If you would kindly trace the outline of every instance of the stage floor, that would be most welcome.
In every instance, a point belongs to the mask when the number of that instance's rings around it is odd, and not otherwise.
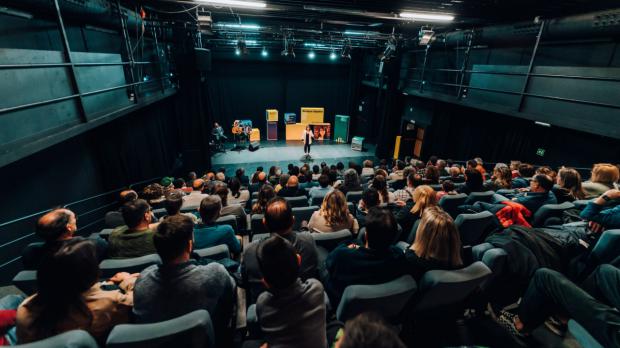
[[[303,153],[303,141],[261,141],[258,151],[250,152],[247,145],[240,151],[231,151],[235,143],[225,143],[226,153],[219,152],[212,155],[212,168],[226,168],[228,173],[232,174],[237,167],[245,167],[246,173],[250,173],[254,171],[254,167],[259,165],[268,166],[263,169],[268,172],[269,166],[274,165],[284,168],[290,163],[297,165],[302,162]],[[339,162],[343,162],[347,167],[347,163],[352,160],[360,164],[367,159],[376,160],[375,153],[376,148],[374,144],[364,144],[364,151],[353,151],[350,144],[326,143],[321,143],[315,142],[311,148],[311,154],[312,158],[309,162],[311,165],[325,162],[329,165]]]

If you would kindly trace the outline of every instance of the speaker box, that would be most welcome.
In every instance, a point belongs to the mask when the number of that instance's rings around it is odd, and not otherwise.
[[[260,143],[258,141],[254,141],[249,144],[249,151],[253,151],[251,152],[258,150],[260,146]]]
[[[209,49],[199,48],[194,48],[195,52],[195,57],[196,69],[200,71],[211,71],[211,53]]]

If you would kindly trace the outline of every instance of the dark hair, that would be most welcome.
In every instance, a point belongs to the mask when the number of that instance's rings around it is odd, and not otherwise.
[[[466,165],[472,167],[472,168],[476,168],[478,164],[476,161],[477,160],[471,159],[466,162]]]
[[[318,180],[320,187],[325,188],[330,185],[330,179],[328,175],[323,174],[319,176]]]
[[[271,166],[268,173],[269,176],[275,176],[276,174],[276,166]]]
[[[189,241],[193,239],[193,222],[188,216],[182,215],[174,215],[166,218],[159,224],[153,238],[154,245],[164,264],[170,262],[182,254],[187,246]]]
[[[342,162],[338,162],[336,165],[336,168],[340,171],[344,170],[344,168],[345,168],[343,163]]]
[[[397,232],[397,223],[393,214],[387,209],[383,209],[376,207],[374,207],[369,210],[365,220],[366,234],[369,248],[381,250],[387,248],[394,242]]]
[[[435,184],[439,183],[439,178],[440,174],[438,168],[432,165],[430,165],[426,167],[425,174],[425,179],[429,182],[433,184]]]
[[[548,175],[542,174],[538,174],[533,177],[533,181],[534,180],[546,191],[550,191],[553,187],[554,184],[552,180]]]
[[[396,166],[398,170],[403,170],[405,166],[405,163],[403,161],[399,160],[396,161]]]
[[[239,179],[241,179],[241,178],[245,172],[246,171],[242,168],[238,168],[235,172],[235,177]]]
[[[343,177],[343,187],[350,189],[361,190],[360,187],[360,183],[359,176],[356,170],[352,168],[345,170]]]
[[[315,174],[319,174],[320,170],[320,167],[317,165],[313,165],[312,170],[313,173]]]
[[[380,175],[376,175],[373,179],[372,184],[371,186],[378,191],[383,198],[383,202],[385,203],[389,203],[389,194],[387,188],[387,184],[386,179],[384,176]]]
[[[184,194],[179,190],[173,190],[167,194],[163,205],[165,209],[168,216],[170,216],[178,214],[182,206],[183,202],[183,198]]]
[[[130,229],[137,227],[143,220],[145,215],[150,209],[149,204],[143,199],[137,199],[137,200],[125,203],[121,208],[121,212],[125,223],[128,227]]]
[[[263,214],[268,202],[276,196],[273,186],[268,184],[263,185],[258,193],[258,198],[256,202],[252,208],[252,214]]]
[[[256,168],[256,172],[262,172],[264,170],[263,166],[259,166]]]
[[[429,163],[434,166],[437,164],[438,158],[437,156],[433,155],[429,157]]]
[[[465,172],[466,181],[466,185],[473,191],[482,190],[483,186],[483,179],[482,175],[478,170],[474,169],[467,169]]]
[[[295,282],[299,275],[299,267],[296,250],[290,242],[281,237],[276,235],[265,240],[260,243],[257,250],[257,258],[260,270],[266,282],[272,287],[276,289],[283,289],[289,286]]]
[[[54,242],[60,237],[67,232],[67,224],[69,224],[71,216],[65,209],[56,209],[40,218],[37,223],[36,228],[36,234],[47,242]],[[44,219],[44,217],[50,216],[51,213],[52,220]]]
[[[227,200],[229,191],[226,185],[217,185],[214,189],[214,194],[219,196],[221,200],[221,203],[223,207],[227,206],[228,204]]]
[[[234,198],[238,198],[240,195],[241,185],[240,181],[237,177],[233,177],[229,182],[229,186],[231,193]]]
[[[222,204],[221,199],[218,195],[211,195],[202,199],[199,209],[199,213],[204,224],[214,222],[219,216],[222,208]]]
[[[85,302],[82,294],[93,286],[98,279],[99,268],[96,253],[96,248],[93,242],[81,239],[73,239],[64,243],[56,252],[45,254],[37,272],[37,292],[32,299],[31,303],[41,309],[31,313],[33,323],[32,327],[37,331],[35,336],[43,338],[58,334],[58,324],[68,317],[71,311],[77,310],[92,321],[92,314]]]
[[[138,195],[135,191],[131,190],[125,190],[121,192],[119,196],[119,201],[121,205],[127,202],[133,201],[137,199],[138,199]]]
[[[275,197],[268,202],[264,212],[265,226],[268,231],[274,233],[279,233],[279,234],[288,232],[294,222],[294,218],[291,206],[289,202],[283,198],[279,197]]]
[[[445,192],[449,192],[454,190],[455,188],[455,187],[454,183],[450,180],[444,180],[442,183],[442,190]]]
[[[374,188],[370,188],[363,192],[362,199],[365,205],[366,209],[369,209],[373,207],[378,206],[380,202],[379,195],[378,191]]]
[[[321,168],[323,168],[327,166],[326,162],[321,162],[320,164]]]
[[[297,166],[295,166],[292,168],[291,175],[299,176],[300,170],[301,169]]]
[[[164,187],[157,183],[153,183],[145,187],[142,191],[142,198],[148,201],[160,199],[164,194]]]
[[[344,329],[344,334],[340,341],[340,348],[406,348],[406,345],[402,342],[397,333],[392,330],[383,320],[379,315],[374,312],[365,312],[346,322]]]
[[[175,189],[179,189],[183,187],[185,184],[185,180],[181,178],[177,178],[173,180],[173,185]]]
[[[535,170],[533,166],[530,164],[524,163],[520,165],[519,164],[518,170],[519,174],[523,177],[527,178],[532,177],[535,175]]]

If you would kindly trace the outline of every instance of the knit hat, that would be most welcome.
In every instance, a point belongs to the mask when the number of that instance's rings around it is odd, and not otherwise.
[[[165,187],[172,185],[174,178],[170,177],[163,177],[160,182],[161,185]]]

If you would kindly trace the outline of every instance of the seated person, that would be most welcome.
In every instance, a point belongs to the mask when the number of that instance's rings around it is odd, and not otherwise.
[[[297,176],[291,175],[286,182],[286,186],[279,190],[277,194],[281,197],[294,197],[305,196],[307,195],[307,191],[299,187],[299,184]]]
[[[268,184],[262,186],[258,194],[257,200],[252,207],[251,214],[263,214],[269,201],[276,196],[273,186]]]
[[[581,176],[577,170],[573,168],[562,167],[558,172],[555,185],[552,190],[559,204],[566,202],[572,202],[575,200],[580,200],[585,199],[586,194],[582,187]]]
[[[397,160],[396,162],[396,166],[392,169],[392,173],[386,178],[389,180],[398,181],[403,180],[405,179],[403,173],[403,171],[405,167],[405,163],[401,160]]]
[[[301,280],[299,277],[301,258],[292,244],[279,236],[274,235],[259,244],[257,254],[257,259],[267,290],[260,295],[256,303],[256,313],[261,330],[265,335],[267,345],[275,347],[327,347],[326,328],[326,309],[322,284],[316,279]]]
[[[229,191],[225,184],[220,184],[216,186],[214,194],[220,197],[222,207],[220,212],[220,216],[235,216],[237,221],[237,225],[239,229],[243,230],[247,230],[247,215],[242,205],[240,204],[228,204],[228,197]]]
[[[355,169],[350,168],[345,171],[343,180],[342,184],[337,187],[345,196],[349,192],[357,192],[364,191],[360,183],[360,179],[358,174]]]
[[[379,194],[376,189],[370,188],[364,192],[357,207],[356,214],[356,219],[360,228],[364,227],[367,214],[370,209],[374,207],[378,207],[380,203]]]
[[[397,200],[405,202],[412,201],[413,197],[413,192],[416,186],[416,183],[421,183],[421,177],[414,172],[409,170],[407,177],[407,185],[403,188],[395,191],[394,194]]]
[[[225,330],[232,311],[235,286],[225,267],[215,262],[204,265],[197,265],[189,259],[193,248],[193,224],[191,219],[182,215],[174,215],[163,221],[158,227],[153,237],[155,246],[162,261],[162,265],[153,265],[143,270],[135,284],[133,312],[138,323],[149,323],[162,321],[174,318],[199,309],[205,309],[209,312],[214,323],[214,330],[219,334]]]
[[[454,165],[449,168],[450,180],[455,183],[461,183],[465,182],[465,179],[461,172],[461,169],[457,166],[459,165]]]
[[[535,171],[534,167],[530,164],[523,163],[518,165],[518,176],[513,178],[512,183],[512,188],[527,188],[530,184],[528,180],[535,175]]]
[[[378,172],[373,179],[368,187],[372,187],[378,191],[380,195],[380,202],[384,204],[388,204],[396,202],[396,197],[393,192],[388,191],[387,183],[384,175],[378,174],[382,171],[378,171]]]
[[[98,281],[99,269],[95,245],[90,241],[71,239],[55,252],[45,256],[37,273],[37,293],[25,300],[17,309],[16,328],[18,343],[23,344],[40,340],[71,330],[78,329],[85,330],[101,343],[105,342],[106,336],[115,325],[127,323],[133,302],[132,291],[136,276],[121,272],[110,280],[119,284],[120,290],[105,291]]]
[[[611,164],[605,163],[599,163],[594,165],[591,174],[591,179],[583,184],[583,188],[586,194],[586,199],[594,198],[599,196],[610,189],[618,188],[617,183],[620,178],[620,172],[619,168]]]
[[[227,201],[230,205],[237,204],[244,206],[250,198],[250,193],[247,189],[243,189],[239,180],[237,177],[233,177],[229,183],[229,191]]]
[[[166,211],[166,215],[162,216],[159,220],[161,223],[165,218],[176,215],[184,215],[190,218],[194,224],[198,222],[197,216],[192,213],[180,213],[180,210],[183,204],[183,198],[185,195],[182,191],[178,190],[171,190],[166,196],[164,203],[164,207]]]
[[[334,189],[329,185],[330,181],[329,177],[324,174],[319,177],[319,186],[310,188],[308,195],[309,195],[308,204],[311,205],[314,198],[323,198]]]
[[[269,202],[264,214],[263,223],[266,229],[272,235],[277,235],[289,241],[301,257],[300,273],[300,278],[304,280],[317,277],[318,256],[315,242],[309,232],[293,232],[294,220],[292,209],[289,202],[282,198],[276,197]],[[242,263],[242,275],[248,284],[251,295],[249,298],[249,303],[255,303],[258,296],[264,289],[261,280],[263,277],[258,264],[257,255],[257,249],[261,241],[255,240],[247,246],[244,252]]]
[[[523,205],[533,214],[541,207],[546,204],[556,204],[557,200],[555,196],[551,191],[553,187],[553,181],[546,175],[539,174],[533,177],[530,181],[530,186],[528,191],[523,191],[512,198],[512,200]]]
[[[586,279],[581,288],[556,271],[545,268],[539,269],[534,275],[519,305],[518,315],[503,311],[498,320],[507,327],[509,331],[518,337],[523,337],[542,324],[551,315],[556,314],[567,315],[582,325],[591,336],[604,347],[620,347],[620,292],[620,270],[610,265],[601,265]]]
[[[436,194],[436,198],[438,202],[440,201],[443,196],[448,195],[453,195],[457,194],[454,183],[450,180],[444,180],[441,185],[442,186],[442,190],[437,192]]]
[[[359,226],[356,220],[349,211],[344,194],[338,190],[333,190],[326,195],[321,206],[321,208],[313,213],[308,224],[308,229],[313,232],[327,233],[328,232],[334,232],[347,229],[354,234],[358,234]]]
[[[620,190],[615,189],[609,190],[595,200],[588,203],[588,204],[580,214],[581,218],[589,222],[590,228],[593,232],[601,232],[606,229],[615,229],[620,228],[620,204],[610,207],[605,205],[610,201],[620,199]]]
[[[106,228],[114,228],[119,227],[125,225],[122,215],[120,207],[118,210],[114,211],[107,212],[104,219],[105,224]],[[138,194],[133,190],[122,190],[119,195],[119,201],[121,208],[126,202],[133,201],[138,199]]]
[[[429,186],[425,185],[421,185],[416,188],[413,193],[413,201],[411,201],[397,211],[395,215],[396,220],[401,227],[404,235],[409,236],[414,225],[415,225],[416,221],[420,219],[425,209],[433,206],[437,206],[438,204],[435,191]]]
[[[30,246],[25,249],[22,254],[22,261],[25,269],[30,270],[35,270],[39,268],[42,259],[48,254],[54,253],[67,242],[71,240],[86,240],[85,238],[74,235],[77,230],[77,219],[74,213],[67,209],[55,209],[40,217],[36,226],[36,234],[44,240],[44,245]],[[93,242],[96,247],[97,256],[97,260],[100,261],[106,257],[108,245],[106,241],[98,237],[87,239]]]
[[[465,184],[456,190],[458,193],[462,193],[469,194],[473,192],[482,192],[486,191],[486,190],[483,184],[484,182],[483,177],[480,171],[476,169],[467,169],[465,172]]]
[[[326,290],[332,305],[336,308],[346,287],[350,285],[365,284],[377,284],[387,282],[404,275],[408,272],[403,252],[393,245],[398,230],[396,220],[391,212],[387,209],[371,208],[366,218],[366,227],[365,240],[363,245],[356,244],[340,245],[329,254],[325,262],[326,268],[329,274],[326,283]]]
[[[378,347],[401,348],[407,347],[401,340],[398,334],[388,325],[384,321],[378,314],[370,312],[365,312],[346,322],[343,330],[338,335],[338,340],[335,344],[335,348],[374,348]]]
[[[139,199],[125,203],[122,208],[122,214],[126,225],[119,227],[112,231],[108,239],[109,248],[108,253],[110,258],[132,258],[152,254],[156,252],[153,242],[153,231],[150,226],[152,218],[151,210],[149,205],[144,199]]]
[[[185,210],[191,210],[198,209],[203,198],[204,198],[208,195],[203,193],[206,184],[203,179],[195,179],[192,184],[192,191],[182,199],[184,200],[182,208]]]
[[[422,219],[416,233],[414,242],[409,249],[405,251],[405,256],[409,265],[410,273],[418,282],[427,271],[436,269],[445,270],[457,269],[463,267],[463,262],[460,255],[461,249],[460,235],[452,218],[439,207],[433,206],[425,209],[422,215]]]
[[[232,227],[226,224],[217,224],[216,220],[220,217],[220,213],[222,208],[221,199],[218,195],[212,195],[203,199],[200,206],[199,211],[201,218],[201,222],[195,226],[194,237],[194,249],[201,249],[215,246],[223,244],[227,245],[231,253],[236,255],[240,253],[241,249],[241,245]]]

